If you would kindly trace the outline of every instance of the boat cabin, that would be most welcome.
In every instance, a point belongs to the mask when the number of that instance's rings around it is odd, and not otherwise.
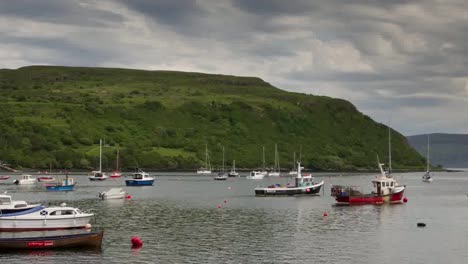
[[[137,179],[141,180],[143,179],[150,178],[148,173],[144,172],[141,171],[141,172],[134,173],[133,175],[133,179]]]
[[[92,171],[92,176],[96,178],[105,178],[105,174],[101,171]]]
[[[11,196],[7,195],[0,195],[0,205],[11,205],[12,203]]]
[[[34,180],[33,176],[28,174],[23,174],[21,179],[24,180]]]

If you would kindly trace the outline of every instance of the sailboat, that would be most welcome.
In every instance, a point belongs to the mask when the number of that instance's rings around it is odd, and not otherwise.
[[[422,180],[423,182],[427,182],[429,183],[433,181],[433,179],[431,175],[430,174],[430,169],[429,156],[430,150],[429,139],[429,135],[427,135],[427,160],[426,173],[422,176]]]
[[[99,170],[97,171],[92,171],[91,173],[92,175],[88,177],[89,180],[94,181],[100,181],[105,180],[107,179],[107,175],[103,172],[102,171],[102,139],[100,139],[100,149],[99,166]]]
[[[263,170],[261,171],[253,171],[245,178],[248,179],[263,179],[268,173],[265,169],[265,149],[263,145]]]
[[[218,173],[218,175],[214,177],[214,180],[226,180],[228,177],[225,172],[224,155],[224,147],[223,145],[222,151],[223,155],[222,160],[222,171]]]
[[[276,177],[280,176],[280,171],[279,160],[277,148],[277,144],[275,144],[275,157],[274,170],[273,172],[269,172],[268,176],[276,176]]]
[[[233,160],[233,165],[230,172],[228,174],[229,177],[237,177],[240,175],[238,174],[240,173],[236,172],[235,165],[235,160]]]
[[[293,156],[293,168],[289,173],[289,175],[297,175],[296,162],[296,154],[294,151]]]
[[[110,175],[110,178],[120,178],[122,176],[120,172],[119,165],[119,149],[117,149],[117,153],[116,166],[116,170],[113,172],[114,173]]]
[[[205,146],[205,167],[201,167],[201,168],[197,170],[197,174],[210,174],[212,173],[209,158],[207,144]]]

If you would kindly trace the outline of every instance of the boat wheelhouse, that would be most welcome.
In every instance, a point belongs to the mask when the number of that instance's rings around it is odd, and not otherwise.
[[[28,210],[35,207],[40,206],[40,204],[28,204],[27,202],[23,201],[16,201],[11,199],[13,198],[9,195],[3,194],[1,195],[0,196],[0,215],[24,211]]]
[[[36,183],[37,181],[38,180],[31,175],[29,174],[23,174],[22,176],[21,174],[21,179],[18,180],[18,179],[14,181],[15,184],[20,185],[32,185]]]
[[[149,174],[139,169],[139,171],[133,174],[133,175],[132,179],[128,179],[124,182],[126,182],[126,186],[152,186],[154,183],[154,178],[149,176]]]

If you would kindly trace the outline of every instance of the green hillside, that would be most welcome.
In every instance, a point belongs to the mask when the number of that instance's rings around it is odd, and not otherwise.
[[[292,168],[293,153],[302,149],[302,161],[307,168],[327,170],[346,170],[376,168],[376,155],[382,160],[387,160],[387,127],[374,121],[361,113],[349,102],[338,99],[283,91],[258,78],[182,72],[132,70],[122,69],[71,67],[32,66],[13,70],[0,70],[0,159],[19,167],[30,168],[48,168],[50,163],[55,168],[87,169],[98,166],[99,138],[105,139],[103,168],[115,167],[116,149],[120,149],[121,162],[124,168],[139,166],[149,169],[195,169],[203,163],[205,144],[209,146],[211,161],[214,166],[220,166],[222,146],[225,146],[228,166],[234,158],[238,168],[253,168],[261,166],[262,146],[265,146],[267,164],[272,164],[274,159],[274,143],[278,144],[281,168]],[[394,169],[424,167],[424,159],[409,146],[404,136],[393,130],[392,141],[392,154]]]

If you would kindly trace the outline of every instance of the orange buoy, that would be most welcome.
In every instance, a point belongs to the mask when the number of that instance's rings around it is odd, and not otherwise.
[[[134,236],[131,238],[132,248],[139,248],[143,246],[143,242],[142,239],[138,236]]]

